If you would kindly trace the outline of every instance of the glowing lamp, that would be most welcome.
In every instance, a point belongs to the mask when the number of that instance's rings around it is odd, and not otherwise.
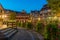
[[[57,16],[55,16],[54,19],[55,21],[57,18]]]
[[[38,21],[40,21],[40,18],[38,18]]]

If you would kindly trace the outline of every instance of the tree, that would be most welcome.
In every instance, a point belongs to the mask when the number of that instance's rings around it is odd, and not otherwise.
[[[51,9],[57,13],[58,12],[60,12],[60,0],[47,0],[48,4],[48,5]]]
[[[16,17],[16,13],[14,12],[10,12],[9,19],[11,20],[15,20]]]

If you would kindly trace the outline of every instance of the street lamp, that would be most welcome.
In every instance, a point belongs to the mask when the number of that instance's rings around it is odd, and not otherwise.
[[[5,15],[5,19],[7,16],[8,15]]]

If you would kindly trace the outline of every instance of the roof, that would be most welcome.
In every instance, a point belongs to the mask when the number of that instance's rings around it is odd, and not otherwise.
[[[4,9],[2,5],[1,4],[0,2],[0,9],[3,10]]]
[[[51,9],[50,6],[49,8],[47,4],[46,3],[40,11]]]
[[[18,16],[27,16],[30,15],[25,12],[19,12],[15,14]]]
[[[40,12],[41,11],[35,10],[33,11],[31,11],[31,13],[35,13],[36,14]]]

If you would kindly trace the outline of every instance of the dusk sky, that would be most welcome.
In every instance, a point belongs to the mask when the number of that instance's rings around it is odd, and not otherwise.
[[[4,8],[4,9],[15,10],[13,11],[18,11],[27,10],[25,11],[30,12],[32,10],[42,10],[40,9],[44,6],[43,5],[47,4],[47,1],[45,0],[0,0],[0,2]]]

